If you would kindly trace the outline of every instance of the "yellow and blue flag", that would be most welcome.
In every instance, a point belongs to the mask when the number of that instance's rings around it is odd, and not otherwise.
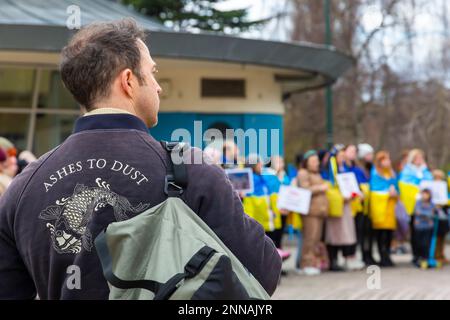
[[[394,173],[390,178],[382,176],[376,169],[373,169],[371,174],[370,185],[370,191],[369,212],[372,223],[374,229],[383,229],[392,230],[396,228],[396,222],[395,211],[396,199],[390,197],[390,189],[393,185],[399,193],[399,188],[398,181]]]
[[[253,173],[253,179],[254,191],[246,195],[243,200],[243,205],[245,213],[254,219],[262,225],[267,233],[281,228],[281,216],[276,204],[277,204],[277,195],[280,185],[278,178],[275,175],[269,174],[262,175]]]
[[[400,198],[406,209],[409,215],[413,214],[418,195],[420,191],[420,183],[423,181],[430,181],[434,179],[431,172],[427,167],[418,168],[408,163],[404,168],[400,174],[399,181]]]

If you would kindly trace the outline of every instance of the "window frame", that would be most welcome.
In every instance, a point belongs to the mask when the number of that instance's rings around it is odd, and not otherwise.
[[[223,78],[205,77],[201,77],[200,82],[200,97],[203,99],[247,99],[247,79],[243,78]],[[236,92],[239,91],[237,95],[233,95],[229,93],[224,93],[220,94],[213,91],[207,92],[207,85],[208,81],[211,86],[214,81],[216,86],[223,82],[223,83],[228,82],[231,84],[233,81],[237,85],[239,85],[239,90],[236,90]]]
[[[28,64],[8,64],[0,63],[0,68],[23,68],[25,67],[34,69],[34,75],[32,90],[31,108],[22,108],[16,107],[0,106],[0,113],[13,114],[26,114],[30,116],[28,127],[28,133],[26,139],[26,149],[34,152],[33,148],[35,139],[35,134],[37,118],[38,114],[63,115],[81,116],[81,107],[79,110],[69,109],[41,108],[38,107],[39,93],[43,70],[55,71],[59,70],[53,66],[48,66]]]

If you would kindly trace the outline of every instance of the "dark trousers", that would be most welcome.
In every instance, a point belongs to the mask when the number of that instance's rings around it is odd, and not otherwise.
[[[266,235],[270,238],[271,238],[274,243],[276,247],[276,248],[281,249],[282,245],[282,239],[284,232],[284,231],[286,224],[287,216],[281,216],[282,225],[280,229],[276,229],[276,230],[270,232],[266,232]]]
[[[363,213],[358,213],[355,217],[355,223],[357,242],[350,250],[349,256],[355,255],[358,247],[362,254],[363,260],[365,261],[372,258],[373,233],[371,221],[369,217]]]
[[[377,244],[380,257],[382,262],[387,261],[385,260],[390,260],[390,248],[393,237],[393,231],[391,230],[377,230],[376,232]]]
[[[345,258],[350,257],[354,255],[354,251],[355,245],[337,246],[331,245],[327,245],[327,249],[329,257],[330,263],[330,264],[337,263],[338,255],[339,251],[342,251],[342,253]]]
[[[411,232],[410,239],[411,249],[413,257],[413,261],[417,260],[418,256],[416,241],[416,234],[415,236],[416,231],[414,225],[415,217],[416,216],[412,215],[410,221],[410,228]]]
[[[433,233],[433,229],[421,230],[417,230],[417,228],[414,232],[416,249],[417,258],[422,259],[428,259],[429,257],[430,246]]]

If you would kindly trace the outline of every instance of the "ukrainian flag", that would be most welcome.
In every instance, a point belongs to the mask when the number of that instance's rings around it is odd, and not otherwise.
[[[253,175],[254,192],[247,194],[243,201],[244,212],[262,225],[267,233],[281,228],[281,215],[276,205],[277,203],[277,193],[279,189],[279,181],[277,185],[275,179],[278,180],[276,176],[269,174],[264,175],[254,174]]]
[[[337,217],[342,216],[343,210],[343,200],[342,196],[337,195],[339,190],[337,185],[336,178],[338,171],[337,161],[335,156],[330,158],[329,167],[329,171],[333,173],[328,176],[331,186],[328,193],[329,204],[330,206],[330,216]],[[346,166],[345,172],[353,172],[358,182],[360,188],[364,196],[364,202],[359,198],[353,199],[350,203],[351,208],[353,217],[355,217],[357,213],[361,212],[368,213],[369,184],[363,173],[361,169],[356,167],[352,168],[347,168]],[[332,190],[330,189],[335,188]]]
[[[328,180],[330,184],[330,187],[327,192],[327,197],[329,205],[329,216],[334,218],[338,218],[342,217],[344,210],[344,199],[341,194],[337,184],[336,177],[338,172],[338,168],[337,163],[335,156],[331,156],[329,163],[329,169]]]
[[[380,175],[376,169],[373,168],[370,181],[370,199],[369,203],[370,209],[370,216],[372,223],[374,229],[383,230],[394,230],[396,226],[395,207],[397,200],[390,197],[389,190],[393,185],[398,192],[399,189],[396,177],[387,178]]]
[[[287,186],[291,185],[291,179],[286,173],[283,178],[282,181],[276,176],[275,172],[269,169],[265,169],[263,172],[263,176],[270,189],[272,189],[274,193],[270,197],[273,210],[276,216],[276,227],[281,228],[281,215],[277,206],[279,189],[283,185]],[[291,212],[287,217],[286,226],[291,229],[298,230],[302,230],[302,219],[300,214]],[[280,219],[280,226],[277,227],[278,223],[278,219]]]
[[[399,185],[400,194],[400,198],[406,209],[409,215],[413,214],[417,198],[420,191],[420,185],[421,181],[429,181],[433,180],[432,174],[427,168],[423,168],[420,172],[413,168],[413,165],[407,164],[400,174]]]
[[[364,199],[361,205],[362,205],[362,212],[365,214],[363,215],[368,215],[369,213],[369,208],[370,188],[370,184],[368,183],[361,183],[360,186],[362,192],[364,197]],[[360,212],[359,210],[358,212]]]

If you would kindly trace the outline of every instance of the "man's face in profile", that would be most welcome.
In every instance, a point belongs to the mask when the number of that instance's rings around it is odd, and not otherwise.
[[[144,81],[138,89],[135,104],[136,113],[143,119],[145,119],[145,123],[149,128],[153,127],[157,124],[160,99],[159,96],[161,94],[162,90],[156,79],[157,67],[151,56],[148,48],[142,40],[138,40],[138,45],[140,50],[141,60],[141,73]]]

